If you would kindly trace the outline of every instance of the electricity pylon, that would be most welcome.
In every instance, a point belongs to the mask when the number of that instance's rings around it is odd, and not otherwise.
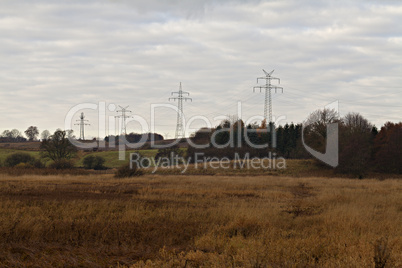
[[[79,125],[80,127],[80,136],[79,140],[85,140],[84,135],[84,126],[87,125],[91,125],[84,122],[86,122],[89,120],[85,120],[85,117],[83,111],[80,116],[80,120],[76,120],[76,121],[80,121],[81,122],[74,125]]]
[[[127,115],[127,113],[131,113],[131,111],[126,109],[130,106],[123,107],[119,105],[119,107],[122,109],[115,111],[122,114],[114,117],[118,118],[122,118],[121,133],[121,135],[126,134],[126,118],[130,118],[132,116]]]
[[[172,92],[171,95],[177,94],[177,97],[175,97],[169,98],[169,101],[174,100],[172,101],[178,100],[178,106],[177,123],[175,137],[176,139],[180,138],[184,138],[185,135],[183,125],[183,100],[187,101],[188,100],[192,101],[192,99],[184,96],[182,95],[187,95],[187,96],[191,95],[187,92],[182,91],[182,86],[180,81],[180,87],[178,92]]]
[[[278,84],[280,84],[280,79],[271,76],[274,71],[274,70],[269,73],[267,72],[263,69],[263,73],[264,72],[266,76],[257,78],[257,85],[260,78],[261,79],[265,79],[266,83],[264,86],[256,86],[252,88],[255,93],[255,89],[258,88],[260,89],[260,93],[264,88],[265,90],[265,96],[264,113],[264,117],[265,121],[269,120],[268,123],[273,123],[272,120],[272,105],[271,90],[275,88],[275,94],[279,88],[280,89],[281,89],[283,94],[283,88],[278,86],[274,86],[271,84],[271,80],[278,80]],[[268,111],[269,112],[268,119],[267,117]]]

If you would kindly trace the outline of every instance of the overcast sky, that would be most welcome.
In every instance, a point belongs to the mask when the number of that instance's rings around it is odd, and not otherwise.
[[[30,125],[38,126],[39,130],[62,128],[70,109],[83,103],[129,106],[133,115],[142,117],[149,122],[151,104],[169,103],[170,92],[179,90],[179,82],[183,83],[183,90],[189,92],[193,102],[184,102],[184,112],[187,119],[193,116],[207,116],[214,127],[221,120],[215,117],[237,114],[238,100],[242,103],[242,117],[245,122],[253,116],[262,116],[264,109],[264,93],[253,92],[257,77],[263,76],[262,69],[274,71],[273,76],[280,78],[284,91],[273,95],[273,114],[279,124],[303,122],[310,113],[338,100],[340,116],[350,112],[359,112],[378,127],[387,121],[402,121],[402,5],[400,1],[278,1],[214,1],[210,0],[134,1],[123,0],[105,1],[4,0],[0,2],[0,131],[16,128],[23,131]],[[174,136],[176,121],[175,110],[159,107],[155,112],[156,127],[155,131],[169,138]],[[91,125],[86,128],[87,136],[98,136],[98,111],[86,109],[75,113],[73,120],[78,119],[79,113],[84,112]],[[143,132],[138,122],[129,122],[127,132]],[[192,122],[191,128],[206,126],[200,120]],[[118,114],[107,109],[107,119]],[[75,134],[79,135],[79,126],[73,126]]]

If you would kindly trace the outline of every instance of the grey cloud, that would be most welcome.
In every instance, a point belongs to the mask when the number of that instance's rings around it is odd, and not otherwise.
[[[23,129],[32,124],[37,124],[41,129],[61,127],[66,112],[77,103],[103,101],[130,106],[135,113],[149,117],[149,103],[166,102],[171,91],[176,91],[180,80],[194,98],[194,102],[186,104],[185,109],[188,115],[197,114],[222,115],[235,113],[237,99],[244,101],[245,117],[263,113],[263,95],[251,93],[256,77],[262,75],[261,68],[276,69],[275,74],[282,79],[285,93],[274,98],[274,113],[287,116],[288,121],[300,122],[312,111],[335,99],[344,101],[341,108],[374,115],[368,118],[378,125],[388,118],[400,116],[399,107],[375,107],[377,99],[364,100],[361,106],[353,106],[353,100],[387,92],[390,88],[401,84],[400,28],[402,11],[400,3],[390,1],[385,3],[357,1],[332,1],[315,4],[304,1],[178,1],[171,2],[151,1],[80,1],[56,2],[43,0],[34,2],[18,1],[2,4],[0,11],[0,98],[2,102],[1,114],[10,113],[13,119],[1,118],[0,129],[15,128]],[[174,131],[175,115],[170,113],[159,115],[165,126],[159,132]],[[398,88],[392,98],[382,95],[381,102],[395,106],[401,105]],[[20,106],[30,110],[31,120]],[[87,111],[92,117],[97,114]]]

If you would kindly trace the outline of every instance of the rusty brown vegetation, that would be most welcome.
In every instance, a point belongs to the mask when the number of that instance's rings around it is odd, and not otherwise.
[[[96,267],[120,266],[133,267],[301,267],[374,267],[383,264],[390,267],[402,266],[402,212],[401,181],[397,179],[377,180],[373,179],[355,180],[336,178],[269,176],[200,176],[153,175],[126,179],[115,179],[112,174],[79,176],[65,175],[50,175],[46,176],[24,175],[18,177],[0,174],[0,267],[29,266],[73,266]]]

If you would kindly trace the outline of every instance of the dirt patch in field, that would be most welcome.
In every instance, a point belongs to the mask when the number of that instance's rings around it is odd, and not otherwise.
[[[294,195],[294,198],[305,198],[310,197],[315,195],[314,191],[313,193],[313,188],[304,183],[301,182],[296,186],[290,188],[291,193]]]
[[[52,200],[56,201],[83,200],[100,200],[104,199],[109,200],[113,200],[130,199],[134,195],[138,194],[140,187],[134,184],[108,185],[103,186],[87,183],[73,183],[69,184],[49,184],[41,187],[35,186],[27,186],[9,185],[8,189],[1,188],[0,193],[0,198],[6,198],[23,201],[32,200],[45,200],[47,201]]]
[[[294,197],[286,207],[283,211],[292,215],[295,217],[304,216],[310,216],[320,214],[322,211],[322,209],[318,203],[310,201],[306,203],[305,199],[310,199],[316,195],[313,188],[306,183],[300,182],[299,184],[290,188],[290,192],[292,193]]]

